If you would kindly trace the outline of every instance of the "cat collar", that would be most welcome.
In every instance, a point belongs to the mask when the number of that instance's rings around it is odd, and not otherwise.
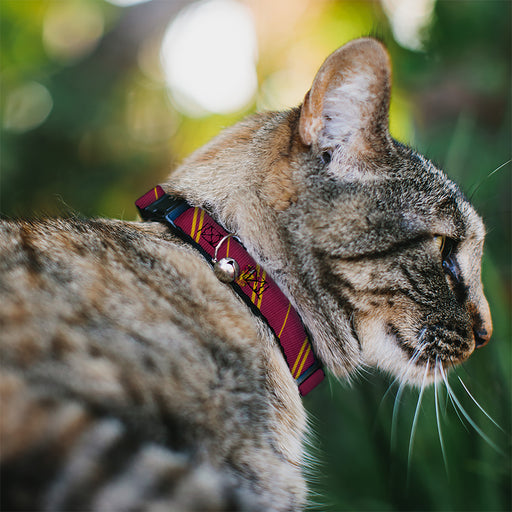
[[[162,222],[170,226],[181,239],[194,246],[213,267],[216,276],[222,281],[229,284],[251,309],[257,315],[263,319],[271,329],[279,343],[291,373],[297,384],[301,395],[305,396],[324,379],[324,373],[319,362],[314,353],[310,338],[297,312],[278,286],[254,260],[248,253],[236,236],[230,234],[216,222],[203,209],[189,205],[185,200],[168,196],[161,187],[157,186],[139,198],[135,203],[143,219]]]

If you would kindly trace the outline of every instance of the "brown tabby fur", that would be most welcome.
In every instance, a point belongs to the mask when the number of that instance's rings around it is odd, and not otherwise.
[[[306,416],[298,392],[271,331],[217,278],[203,258],[162,224],[86,219],[3,220],[0,231],[1,447],[3,510],[300,510],[307,499],[302,469]],[[348,377],[361,365],[377,366],[413,384],[435,380],[437,368],[462,361],[491,334],[490,316],[480,282],[480,263],[484,233],[482,222],[457,187],[426,159],[390,138],[387,126],[390,84],[389,56],[381,44],[369,38],[354,41],[333,53],[320,69],[302,107],[285,112],[257,114],[227,130],[187,160],[163,185],[165,190],[203,207],[230,231],[237,233],[252,256],[266,269],[292,301],[312,335],[316,353],[333,376]],[[452,238],[456,277],[444,271],[435,236]]]

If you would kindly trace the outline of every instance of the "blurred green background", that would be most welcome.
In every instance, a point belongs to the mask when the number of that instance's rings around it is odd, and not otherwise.
[[[1,136],[0,215],[78,214],[135,219],[134,199],[163,178],[188,154],[221,130],[254,110],[284,108],[299,104],[321,62],[334,49],[356,36],[374,34],[387,43],[394,64],[391,134],[429,156],[460,184],[485,220],[488,231],[482,278],[493,316],[495,331],[492,341],[451,376],[452,387],[464,408],[499,451],[482,438],[441,394],[441,427],[446,451],[444,464],[436,420],[433,388],[425,393],[410,458],[409,445],[418,392],[410,389],[396,400],[397,388],[388,377],[368,372],[350,386],[330,381],[305,399],[314,429],[312,475],[314,510],[449,510],[474,511],[511,510],[511,278],[511,163],[511,67],[511,2],[494,0],[451,1],[421,0],[343,1],[309,0],[210,0],[205,2],[112,0],[0,0],[1,74]],[[479,409],[460,384],[459,376],[503,430],[498,429]]]

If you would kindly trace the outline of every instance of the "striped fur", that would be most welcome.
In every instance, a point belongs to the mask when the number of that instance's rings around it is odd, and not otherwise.
[[[2,355],[0,372],[2,509],[19,510],[300,510],[306,502],[306,488],[302,472],[305,414],[295,384],[271,333],[225,285],[219,282],[201,256],[158,223],[71,219],[7,220],[0,223],[0,336]],[[189,158],[163,185],[166,192],[186,198],[190,204],[202,207],[231,232],[236,232],[254,258],[291,299],[309,330],[318,356],[333,376],[349,378],[360,365],[376,366],[416,385],[440,360],[451,366],[464,360],[491,335],[490,315],[479,278],[484,231],[482,222],[458,189],[434,164],[390,138],[387,128],[390,82],[389,56],[379,42],[362,38],[343,47],[326,59],[301,107],[286,112],[257,114],[228,129]],[[446,237],[450,251],[439,251],[438,236]],[[299,373],[306,356],[300,353],[293,370]]]

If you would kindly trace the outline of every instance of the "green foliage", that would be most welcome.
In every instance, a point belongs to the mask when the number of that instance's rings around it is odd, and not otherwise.
[[[438,1],[425,36],[424,51],[407,50],[396,43],[388,19],[378,2],[353,1],[319,2],[287,2],[288,13],[281,19],[268,12],[268,24],[277,27],[272,34],[259,32],[258,96],[244,111],[224,116],[189,117],[179,111],[158,74],[148,74],[140,64],[141,52],[158,34],[151,26],[130,32],[129,17],[142,19],[156,1],[123,10],[101,1],[0,0],[1,74],[1,145],[0,214],[24,216],[67,213],[135,218],[134,199],[165,176],[176,163],[223,128],[267,101],[278,70],[288,65],[292,77],[311,77],[329,52],[353,37],[375,33],[384,39],[390,50],[395,74],[390,127],[395,137],[411,144],[440,164],[463,188],[485,220],[488,235],[482,276],[493,316],[495,332],[489,345],[479,351],[449,379],[461,404],[500,451],[481,438],[464,418],[460,419],[443,391],[440,398],[441,431],[446,451],[445,469],[436,419],[433,390],[426,390],[409,461],[409,442],[418,393],[410,389],[396,402],[397,387],[387,377],[376,374],[363,375],[350,387],[330,382],[305,399],[317,433],[317,478],[313,485],[315,510],[473,510],[511,510],[511,320],[511,163],[492,173],[511,158],[510,80],[511,72],[511,2],[496,0]],[[43,36],[50,15],[65,6],[101,19],[103,33],[86,52],[70,56],[53,51]],[[457,379],[459,374],[474,396],[502,427],[502,432],[480,411]],[[42,86],[33,90],[42,94],[18,100],[14,92],[33,81]],[[46,91],[51,95],[50,113],[45,118]],[[138,40],[122,41],[130,33]]]

